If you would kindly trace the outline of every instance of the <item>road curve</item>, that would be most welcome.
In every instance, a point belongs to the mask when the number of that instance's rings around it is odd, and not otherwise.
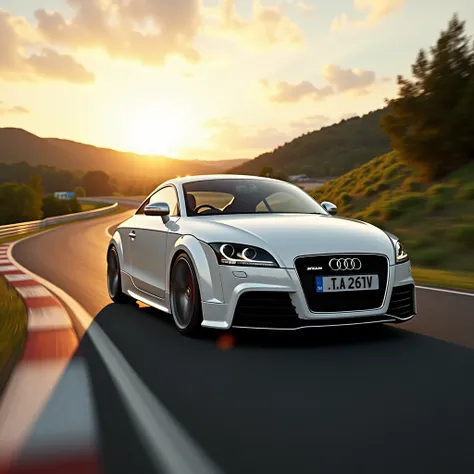
[[[374,329],[319,330],[295,334],[236,333],[235,347],[227,351],[220,350],[213,334],[203,340],[190,340],[180,336],[165,315],[145,307],[127,307],[111,304],[106,291],[105,269],[106,229],[125,219],[129,213],[62,226],[15,245],[13,256],[20,264],[63,289],[85,307],[121,352],[142,380],[226,473],[341,473],[346,472],[381,473],[474,473],[474,458],[471,454],[474,415],[474,297],[422,290],[417,291],[419,314],[415,320],[403,326]],[[123,405],[97,352],[86,335],[79,349],[87,359],[99,417],[103,457],[107,472],[152,472]]]

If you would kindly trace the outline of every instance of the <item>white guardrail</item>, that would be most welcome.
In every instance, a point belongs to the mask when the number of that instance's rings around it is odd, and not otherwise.
[[[0,239],[6,238],[31,232],[54,225],[66,222],[85,219],[106,214],[115,210],[118,206],[118,202],[114,202],[112,205],[88,211],[86,211],[48,218],[40,220],[23,222],[21,223],[0,226]],[[109,200],[104,200],[100,198],[80,199],[78,201],[91,202],[109,202]]]

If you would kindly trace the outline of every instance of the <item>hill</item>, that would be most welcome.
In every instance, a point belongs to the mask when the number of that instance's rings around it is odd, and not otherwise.
[[[279,147],[271,152],[265,153],[252,160],[228,170],[228,173],[251,174],[258,174],[263,167],[269,166],[288,175],[295,174],[306,174],[315,178],[322,178],[330,176],[338,176],[360,166],[373,158],[390,150],[390,140],[383,132],[380,126],[380,117],[386,113],[386,109],[380,109],[359,117],[350,118],[333,125],[303,135]]]
[[[325,184],[311,193],[318,201],[327,200],[336,203],[340,215],[363,220],[394,233],[401,238],[410,255],[415,266],[441,269],[447,271],[472,271],[474,267],[474,253],[470,250],[474,241],[474,161],[437,181],[425,183],[414,167],[401,163],[397,152],[391,152],[374,159],[355,170]],[[472,285],[474,290],[474,281],[471,274]]]
[[[13,128],[0,128],[0,162],[11,164],[20,163],[26,161],[33,166],[42,165],[53,166],[61,170],[78,171],[84,172],[99,169],[111,175],[126,175],[130,177],[144,178],[157,177],[164,179],[178,175],[191,174],[204,174],[221,172],[230,166],[243,161],[216,161],[182,160],[161,156],[149,156],[103,148],[67,140],[52,138],[41,138],[25,130]]]

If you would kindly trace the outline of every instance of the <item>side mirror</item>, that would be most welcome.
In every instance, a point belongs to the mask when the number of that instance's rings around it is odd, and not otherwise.
[[[169,219],[170,209],[168,204],[164,202],[156,202],[147,205],[144,209],[144,214],[148,216],[161,216],[165,224]]]
[[[336,215],[337,213],[337,206],[331,202],[325,201],[321,203],[321,206],[331,215]]]

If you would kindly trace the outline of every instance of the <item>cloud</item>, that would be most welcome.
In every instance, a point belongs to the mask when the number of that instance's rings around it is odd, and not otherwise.
[[[66,0],[73,11],[72,19],[66,19],[59,11],[36,10],[37,29],[40,34],[49,41],[76,49],[98,49],[107,52],[110,57],[136,61],[146,65],[159,66],[163,65],[169,56],[179,56],[193,64],[200,59],[198,52],[193,48],[192,44],[199,30],[201,18],[200,0],[136,0],[132,1],[118,0]]]
[[[361,91],[374,84],[376,79],[376,75],[374,71],[364,70],[358,68],[350,69],[343,69],[336,65],[331,64],[324,67],[322,73],[323,76],[329,84],[333,87],[336,92],[341,93],[356,90]]]
[[[311,98],[316,101],[319,101],[335,93],[334,92],[331,86],[327,86],[320,88],[316,87],[311,81],[302,81],[298,83],[290,83],[285,81],[281,81],[272,86],[268,83],[261,82],[264,87],[272,91],[268,99],[272,102],[283,103],[291,103],[298,102],[306,98]]]
[[[72,83],[81,83],[85,84],[94,82],[95,78],[94,74],[90,72],[82,65],[77,62],[72,56],[65,54],[60,54],[49,48],[44,48],[40,54],[34,54],[29,57],[27,62],[38,75],[45,78],[54,79],[62,79]]]
[[[214,147],[221,149],[232,148],[236,148],[244,150],[267,149],[272,149],[291,138],[288,134],[275,128],[264,128],[256,129],[251,126],[245,126],[237,124],[230,120],[225,118],[219,118],[207,121],[204,126],[212,132],[209,140]]]
[[[295,7],[300,9],[301,10],[306,13],[310,13],[314,10],[313,5],[309,4],[311,3],[301,2],[295,2]]]
[[[340,31],[349,29],[368,28],[375,26],[386,17],[402,7],[406,2],[406,0],[354,0],[354,5],[355,9],[367,12],[365,17],[362,19],[358,19],[350,20],[347,14],[343,13],[332,20],[331,27],[333,31]]]
[[[30,112],[27,108],[20,106],[11,106],[0,100],[0,116],[13,115],[25,115],[30,113]]]
[[[14,16],[0,9],[0,78],[7,80],[33,80],[39,78],[57,79],[75,83],[92,83],[95,79],[94,75],[74,59],[71,55],[58,53],[50,48],[45,48],[37,43],[37,38],[25,19]],[[32,49],[38,52],[26,53]]]
[[[308,98],[317,101],[321,101],[332,95],[351,92],[360,95],[368,92],[367,88],[376,82],[376,75],[374,71],[366,70],[362,70],[358,68],[350,69],[343,69],[336,65],[328,64],[322,70],[322,75],[326,83],[323,87],[317,87],[313,82],[306,80],[295,83],[290,83],[285,81],[281,81],[272,85],[266,80],[259,80],[261,86],[269,92],[269,101],[279,103],[295,103]]]
[[[351,113],[346,113],[342,115],[341,114],[340,120],[347,120],[352,118],[359,117],[359,114],[358,114],[354,112],[349,112]]]
[[[298,25],[285,15],[283,11],[279,5],[262,5],[261,0],[253,0],[253,5],[250,19],[243,18],[237,11],[236,4],[236,0],[222,0],[216,9],[208,9],[207,11],[210,18],[215,20],[214,24],[205,30],[211,34],[217,35],[228,34],[234,37],[242,40],[254,46],[268,48],[283,44],[295,47],[302,45],[304,41],[302,31]]]
[[[317,115],[312,115],[293,121],[289,124],[291,128],[295,133],[302,134],[311,131],[317,130],[324,126],[331,124],[331,118],[325,115],[315,114]]]

